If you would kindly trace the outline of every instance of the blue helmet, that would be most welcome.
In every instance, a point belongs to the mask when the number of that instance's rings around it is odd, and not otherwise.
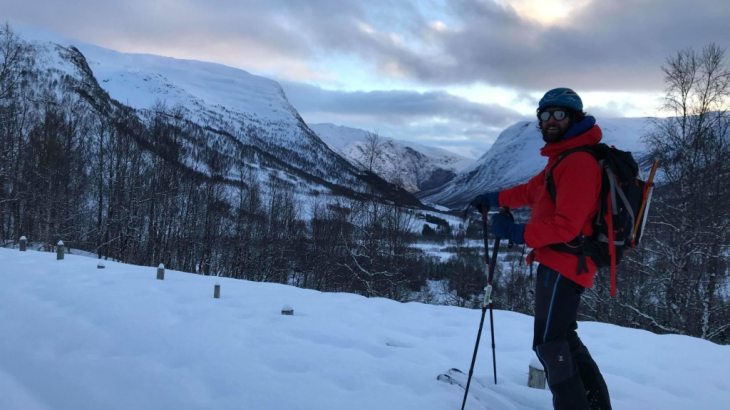
[[[582,100],[576,92],[568,88],[556,88],[547,92],[539,102],[538,111],[540,111],[548,107],[557,106],[566,107],[579,112],[583,112],[583,107]]]

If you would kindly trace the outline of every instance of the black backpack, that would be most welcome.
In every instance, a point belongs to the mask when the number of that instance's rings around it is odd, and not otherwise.
[[[639,178],[639,167],[630,152],[623,151],[603,143],[575,148],[564,151],[546,175],[547,188],[554,202],[557,194],[552,173],[561,161],[573,152],[588,152],[596,158],[602,171],[602,178],[598,212],[593,222],[593,236],[585,237],[582,233],[569,242],[549,245],[553,249],[578,255],[578,274],[588,271],[585,258],[590,257],[598,268],[611,266],[611,295],[615,296],[616,265],[621,262],[623,255],[638,244],[642,233],[644,217],[656,166],[655,164],[648,183]]]

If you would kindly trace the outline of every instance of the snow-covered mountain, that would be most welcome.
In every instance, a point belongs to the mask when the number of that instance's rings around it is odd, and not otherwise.
[[[332,150],[310,129],[287,99],[280,85],[275,81],[219,64],[150,55],[122,53],[62,37],[46,31],[26,28],[18,31],[20,38],[31,43],[36,53],[36,65],[39,70],[73,79],[97,107],[112,107],[119,104],[133,108],[139,118],[149,123],[161,114],[174,120],[181,118],[197,127],[197,131],[181,139],[186,155],[181,164],[203,175],[216,175],[232,181],[241,181],[242,167],[254,171],[263,182],[273,178],[285,181],[300,194],[376,192],[384,196],[405,194],[412,198],[405,203],[418,203],[415,198],[358,169]],[[213,150],[227,165],[222,172],[211,168],[209,154]]]
[[[535,121],[518,123],[503,131],[490,149],[470,166],[461,171],[455,178],[444,185],[430,190],[425,190],[416,194],[422,201],[460,209],[467,205],[475,196],[488,191],[504,189],[527,181],[542,170],[547,162],[547,158],[540,155],[540,148],[545,146]],[[649,125],[649,118],[614,118],[604,119],[598,118],[597,122],[603,132],[603,142],[626,151],[631,151],[642,167],[649,164],[642,159],[646,154],[641,138]]]
[[[542,169],[546,160],[538,154],[543,144],[535,122],[520,122],[505,130],[491,148],[476,161],[436,148],[398,141],[385,137],[381,138],[382,156],[372,170],[392,185],[369,173],[364,162],[366,131],[328,124],[307,125],[288,101],[280,85],[274,81],[237,69],[217,64],[149,55],[123,53],[68,39],[45,31],[24,29],[18,32],[23,39],[33,41],[37,64],[57,78],[70,77],[100,111],[107,111],[120,104],[131,107],[141,119],[150,123],[162,110],[169,118],[180,116],[200,127],[194,140],[182,139],[186,154],[182,164],[196,172],[234,181],[242,180],[242,168],[254,170],[264,182],[273,178],[285,181],[300,194],[376,192],[384,196],[398,195],[409,199],[403,203],[417,204],[417,200],[405,191],[396,189],[395,185],[402,186],[426,202],[454,208],[463,206],[476,195],[487,190],[505,188],[525,181]],[[643,150],[639,139],[647,122],[646,118],[597,119],[604,131],[604,141],[635,152],[640,156]],[[211,168],[210,152],[223,157],[223,172]]]
[[[373,171],[385,179],[392,182],[398,180],[409,192],[414,192],[431,189],[442,185],[450,181],[462,170],[472,164],[474,160],[439,148],[426,146],[408,141],[401,141],[378,135],[378,149],[380,153],[373,163]],[[309,124],[310,128],[326,143],[333,149],[349,160],[352,164],[366,170],[369,166],[367,157],[368,147],[368,131],[325,123],[327,124]]]

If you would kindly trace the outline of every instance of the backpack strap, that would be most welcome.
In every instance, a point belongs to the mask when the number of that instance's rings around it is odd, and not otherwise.
[[[560,155],[556,161],[551,167],[545,177],[547,182],[547,188],[550,195],[554,203],[557,195],[553,175],[554,171],[559,164],[570,154],[576,152],[585,152],[589,153],[598,161],[598,156],[595,151],[590,148],[590,146],[583,146],[567,150],[560,154]]]
[[[577,275],[581,274],[589,271],[586,259],[593,254],[593,244],[591,238],[586,238],[581,231],[575,238],[568,242],[564,243],[550,244],[549,248],[559,251],[574,254],[578,256]],[[555,168],[569,155],[575,152],[586,152],[592,155],[598,161],[600,167],[600,161],[596,152],[588,146],[579,147],[567,150],[562,153],[551,167],[545,177],[548,191],[553,202],[555,202],[557,193],[553,175]],[[600,205],[598,215],[600,218]]]

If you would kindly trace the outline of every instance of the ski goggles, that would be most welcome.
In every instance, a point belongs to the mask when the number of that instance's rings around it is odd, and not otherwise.
[[[544,122],[546,122],[550,119],[551,115],[555,120],[560,121],[567,117],[567,112],[564,110],[556,110],[554,111],[543,111],[538,114],[539,119]]]

